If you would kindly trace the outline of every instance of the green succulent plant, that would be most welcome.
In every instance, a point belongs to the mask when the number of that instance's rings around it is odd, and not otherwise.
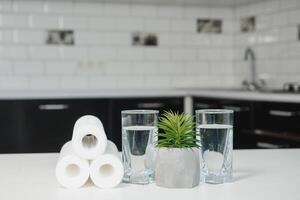
[[[197,136],[195,129],[194,117],[186,113],[179,114],[179,113],[171,111],[165,111],[159,119],[159,122],[158,127],[162,131],[157,134],[159,139],[156,143],[156,147],[177,148],[195,148],[193,147],[199,148],[199,141],[196,136]]]

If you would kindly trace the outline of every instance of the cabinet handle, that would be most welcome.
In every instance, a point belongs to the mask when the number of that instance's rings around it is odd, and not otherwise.
[[[270,144],[272,143],[261,142],[257,142],[256,145],[257,147],[271,149],[277,149],[281,147],[280,145]]]
[[[141,103],[137,104],[138,109],[139,108],[143,108],[146,109],[153,108],[158,109],[164,107],[165,104],[163,103]]]
[[[69,105],[65,104],[43,104],[38,106],[39,110],[65,110],[69,109]]]
[[[196,103],[195,106],[196,110],[198,108],[202,108],[207,109],[205,108],[209,108],[213,107],[209,104],[203,103]]]
[[[234,111],[235,112],[239,112],[248,111],[251,109],[249,107],[245,107],[231,106],[223,106],[224,109],[229,109]]]
[[[289,111],[275,110],[269,110],[269,115],[275,116],[288,117],[296,116],[296,112]]]

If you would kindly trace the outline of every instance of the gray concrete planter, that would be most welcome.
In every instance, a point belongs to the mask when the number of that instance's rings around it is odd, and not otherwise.
[[[156,181],[156,185],[163,187],[172,188],[191,188],[197,186],[199,183],[200,171],[199,154],[199,150],[196,148],[187,149],[173,148],[159,148],[157,153],[156,168],[155,173]]]

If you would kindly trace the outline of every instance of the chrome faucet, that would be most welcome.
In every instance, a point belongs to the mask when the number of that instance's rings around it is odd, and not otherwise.
[[[263,80],[257,80],[256,63],[256,59],[254,51],[249,47],[247,47],[244,54],[244,59],[246,62],[249,58],[250,59],[251,73],[251,80],[249,81],[247,80],[243,81],[243,85],[247,87],[247,89],[251,90],[255,90],[260,89],[265,85],[265,81]]]
[[[256,81],[256,67],[255,58],[256,60],[254,52],[250,47],[247,47],[244,54],[244,59],[246,62],[249,58],[250,56],[251,72],[251,83],[253,83],[253,85]]]

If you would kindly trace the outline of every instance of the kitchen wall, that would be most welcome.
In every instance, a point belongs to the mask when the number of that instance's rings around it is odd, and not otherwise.
[[[234,20],[234,11],[230,8],[192,7],[184,6],[114,4],[92,2],[52,1],[11,1],[5,0],[0,2],[0,90],[49,90],[82,89],[138,88],[165,88],[188,87],[229,87],[234,85],[236,75],[232,72],[239,73],[243,72],[237,66],[233,72],[233,34],[236,28]],[[74,31],[74,45],[64,45],[46,44],[48,30],[69,30]],[[197,22],[198,18],[209,19],[220,19],[222,23],[222,33],[197,33]],[[149,32],[157,35],[158,41],[158,46],[132,46],[132,34],[136,32]],[[285,42],[275,42],[282,46],[289,45],[293,38]],[[240,16],[247,7],[236,10],[236,14]],[[260,45],[267,48],[274,43]],[[260,13],[259,17],[265,17],[264,13]],[[289,31],[294,28],[287,25]],[[262,26],[261,31],[267,28]],[[276,63],[275,59],[270,63]],[[240,38],[244,36],[237,34]]]
[[[290,81],[300,81],[300,37],[299,33],[300,19],[300,0],[272,0],[239,7],[234,10],[237,28],[234,34],[234,68],[235,80],[238,84],[248,77],[249,77],[249,64],[245,63],[244,58],[244,52],[247,46],[249,46],[254,49],[256,55],[258,71],[260,78],[266,79],[269,86],[276,88],[282,88],[283,83]],[[256,20],[255,26],[255,30],[242,33],[239,28],[241,18],[254,16]]]

